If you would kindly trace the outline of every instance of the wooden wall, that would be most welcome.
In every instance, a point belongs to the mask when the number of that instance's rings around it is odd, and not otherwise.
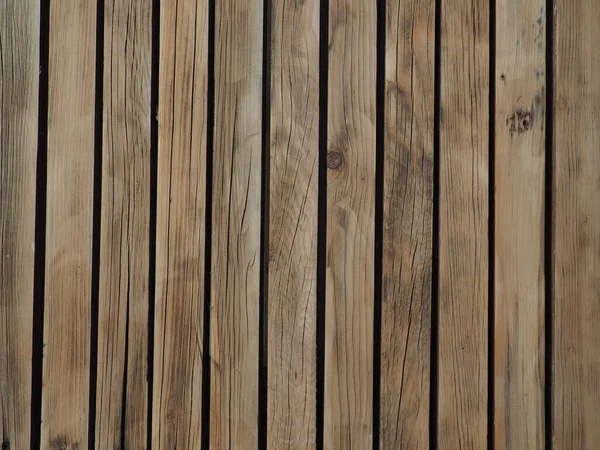
[[[587,0],[0,0],[0,442],[3,449],[271,448],[366,449],[600,449],[600,137],[600,2]]]

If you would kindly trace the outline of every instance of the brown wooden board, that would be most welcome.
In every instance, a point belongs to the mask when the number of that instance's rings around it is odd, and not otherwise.
[[[308,0],[304,2],[273,2],[270,27],[271,32],[270,175],[268,290],[268,377],[267,444],[269,448],[314,448],[316,436],[316,333],[317,329],[316,308],[318,186],[319,116],[319,1]]]
[[[383,270],[381,344],[380,449],[429,449],[431,311],[434,167],[433,163],[434,117],[435,2],[387,0],[386,4],[384,154]]]
[[[48,92],[48,129],[46,230],[43,385],[42,400],[42,447],[53,449],[85,447],[88,440],[90,373],[91,284],[94,147],[96,45],[96,3],[85,0],[63,0],[50,2]]]
[[[256,0],[224,0],[215,3],[215,115],[213,163],[213,193],[210,338],[211,370],[210,403],[210,448],[255,448],[258,444],[259,311],[261,202],[261,184],[263,28],[263,2]]]
[[[110,0],[104,3],[104,42],[102,166],[102,190],[101,201],[97,379],[96,396],[95,444],[98,449],[119,448],[122,441],[126,448],[146,448],[148,405],[147,365],[148,359],[149,252],[150,172],[150,106],[151,36],[152,1],[148,0],[133,2]]]
[[[488,395],[488,230],[489,204],[488,193],[489,171],[489,5],[488,0],[448,0],[443,3],[441,14],[440,144],[439,255],[439,292],[438,445],[442,448],[486,448]]]
[[[40,21],[40,3],[33,0],[12,1],[0,0],[0,253],[0,442],[6,442],[13,448],[28,448],[30,444],[31,412],[32,344],[36,181],[40,47],[39,43]]]
[[[376,3],[359,0],[331,0],[329,14],[328,73],[327,188],[326,286],[324,425],[324,446],[325,450],[336,449],[366,448],[371,446],[373,429],[373,400],[374,239],[376,132]]]
[[[600,438],[600,320],[600,52],[598,52],[600,3],[594,0],[556,0],[554,14],[554,83],[553,192],[552,268],[553,272],[553,364],[552,415],[554,448],[600,448]]]
[[[203,318],[205,303],[205,230],[206,188],[208,44],[208,0],[203,0],[161,1],[160,14],[160,35],[158,137],[155,319],[152,418],[152,447],[158,449],[187,448],[199,448],[201,443],[203,330]]]

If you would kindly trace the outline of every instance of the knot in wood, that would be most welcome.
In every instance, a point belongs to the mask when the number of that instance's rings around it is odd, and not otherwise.
[[[327,167],[331,169],[335,169],[339,168],[342,162],[342,156],[339,152],[333,151],[327,153]]]

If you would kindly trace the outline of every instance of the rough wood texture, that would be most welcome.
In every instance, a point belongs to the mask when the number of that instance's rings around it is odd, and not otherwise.
[[[488,392],[488,219],[489,213],[488,191],[489,169],[489,2],[485,0],[447,0],[442,6],[440,146],[440,202],[439,209],[440,237],[439,260],[439,392],[438,446],[445,448],[477,449],[486,448]]]
[[[268,306],[268,381],[267,444],[269,448],[314,448],[316,435],[316,306],[319,126],[319,1],[308,0],[304,2],[274,2],[271,20],[272,75],[271,80],[270,179],[270,198]]]
[[[383,252],[383,287],[381,343],[380,445],[382,449],[429,449],[430,358],[432,257],[433,181],[435,13],[435,2],[416,0],[407,2],[388,0],[386,6],[385,110]]]
[[[47,186],[44,344],[42,411],[42,447],[52,449],[85,447],[88,437],[90,354],[91,275],[93,194],[95,85],[96,4],[85,0],[51,1],[50,8]]]
[[[0,253],[0,442],[6,442],[13,448],[28,448],[30,439],[32,338],[36,183],[37,135],[38,120],[40,3],[33,0],[0,0]]]
[[[96,412],[96,449],[120,448],[122,438],[126,448],[138,449],[147,448],[148,388],[147,384],[148,334],[148,310],[150,175],[150,81],[151,59],[151,0],[133,1],[110,0],[105,2],[104,55],[102,187],[98,338],[98,352]]]
[[[324,423],[324,449],[370,448],[372,441],[373,349],[374,277],[373,269],[374,257],[375,164],[376,84],[376,3],[359,0],[331,0],[329,16],[329,44],[327,184],[326,301]]]
[[[199,448],[201,440],[203,325],[205,282],[205,252],[206,166],[208,44],[208,0],[178,0],[161,2],[160,20],[159,102],[156,278],[155,345],[154,360],[152,447],[168,449],[177,448]]]
[[[263,2],[258,0],[224,0],[216,3],[215,57],[215,109],[213,182],[212,262],[210,338],[211,361],[210,448],[252,448],[257,446],[258,430],[259,294],[260,263],[262,102],[263,28]]]
[[[540,449],[544,448],[544,246],[545,160],[545,50],[545,1],[498,0],[496,4],[496,48],[495,177],[495,287],[494,362],[495,366],[494,437],[496,449]]]
[[[600,55],[597,50],[600,33],[597,22],[600,18],[600,3],[594,0],[581,0],[573,1],[557,0],[555,12],[555,92],[553,165],[554,169],[553,192],[553,286],[555,295],[553,305],[553,424],[555,448],[600,448],[600,420],[598,414],[600,406],[600,302],[600,153]]]

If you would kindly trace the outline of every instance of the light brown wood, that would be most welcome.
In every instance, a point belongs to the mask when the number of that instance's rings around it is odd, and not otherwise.
[[[412,0],[407,2],[388,0],[386,4],[384,158],[383,268],[381,346],[380,449],[429,449],[430,371],[433,195],[434,80],[435,50],[435,3],[428,1]]]
[[[150,174],[150,92],[152,3],[148,0],[127,2],[119,0],[105,1],[104,45],[102,187],[98,335],[98,350],[95,443],[97,449],[120,448],[122,438],[126,448],[137,449],[147,448],[148,387],[147,383],[148,361],[149,248]]]
[[[215,124],[214,131],[213,196],[210,339],[211,356],[210,441],[211,448],[256,448],[258,439],[259,309],[261,194],[261,184],[263,25],[263,2],[256,0],[224,0],[216,3],[215,56]]]
[[[329,48],[327,184],[326,301],[324,423],[324,446],[326,450],[370,447],[372,443],[374,279],[374,232],[376,148],[375,141],[376,109],[376,3],[359,0],[331,0],[329,15]]]
[[[439,220],[440,231],[439,252],[439,315],[438,444],[441,448],[486,449],[488,393],[488,235],[489,204],[488,199],[489,165],[489,2],[485,0],[450,0],[443,3],[441,14],[441,34],[440,187]]]
[[[0,442],[6,442],[13,448],[28,448],[30,444],[31,414],[32,340],[36,183],[37,138],[38,126],[40,5],[38,1],[30,0],[14,1],[0,0],[0,253]]]
[[[303,2],[274,2],[271,20],[271,94],[269,244],[268,297],[268,375],[267,448],[307,449],[315,447],[316,431],[316,305],[319,125],[319,1],[307,0]]]
[[[48,130],[46,239],[42,416],[42,447],[52,449],[83,447],[87,445],[88,433],[90,360],[91,282],[93,192],[96,46],[96,3],[84,0],[51,1],[50,8],[49,64],[48,81]]]
[[[207,121],[208,39],[208,0],[178,0],[160,3],[160,50],[159,73],[157,224],[154,360],[152,431],[152,447],[158,449],[187,448],[201,448],[203,325],[205,286],[205,238]]]
[[[523,2],[514,0],[498,0],[496,4],[495,135],[495,283],[494,366],[495,370],[494,429],[495,449],[544,449],[544,291],[544,228],[545,176],[545,63],[546,10],[544,0]]]
[[[554,62],[554,89],[553,192],[553,303],[553,414],[554,448],[600,448],[600,331],[600,201],[600,55],[597,49],[600,33],[598,22],[600,15],[600,3],[594,0],[580,0],[574,1],[556,0],[554,18],[555,57]]]

